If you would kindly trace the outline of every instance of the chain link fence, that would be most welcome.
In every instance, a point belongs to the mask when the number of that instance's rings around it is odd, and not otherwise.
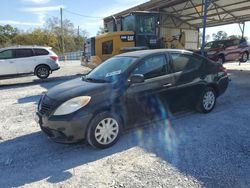
[[[69,52],[64,54],[60,54],[59,57],[59,61],[74,60],[80,60],[81,57],[83,53],[83,51],[78,51],[76,52]]]

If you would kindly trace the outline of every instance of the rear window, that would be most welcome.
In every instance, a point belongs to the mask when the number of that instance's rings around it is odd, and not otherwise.
[[[186,71],[187,70],[198,69],[204,61],[204,59],[203,58],[192,55],[176,53],[171,53],[174,68],[174,72]]]
[[[35,53],[36,56],[48,55],[50,53],[45,49],[33,49]]]
[[[34,55],[32,49],[15,49],[15,57],[18,58],[30,57]]]

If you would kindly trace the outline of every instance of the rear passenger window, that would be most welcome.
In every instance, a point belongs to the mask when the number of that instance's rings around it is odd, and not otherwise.
[[[8,59],[13,58],[12,51],[13,50],[6,50],[1,52],[0,53],[0,59]]]
[[[33,56],[33,52],[32,49],[15,49],[15,57],[18,58],[30,57]]]
[[[36,56],[47,55],[50,53],[45,49],[33,49],[35,53]]]
[[[198,69],[201,65],[204,60],[202,59],[197,58],[192,55],[177,53],[171,53],[171,55],[173,63],[174,72],[186,71],[187,70]]]
[[[148,79],[164,75],[168,72],[167,71],[166,59],[165,55],[156,55],[158,56],[154,56],[147,59],[140,65],[134,70],[132,74],[140,74],[144,75],[145,79]]]

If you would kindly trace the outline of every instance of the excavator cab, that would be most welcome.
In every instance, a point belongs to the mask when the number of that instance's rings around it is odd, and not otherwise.
[[[135,46],[138,47],[146,47],[151,49],[158,48],[156,30],[157,27],[158,13],[146,12],[132,12],[132,13],[126,16],[122,17],[121,23],[122,27],[122,31],[133,31],[135,35]]]
[[[84,55],[82,58],[81,64],[88,67],[93,68],[97,66],[106,60],[115,55],[126,52],[139,50],[146,49],[151,49],[158,48],[158,41],[156,33],[156,28],[158,17],[158,13],[146,12],[133,12],[121,18],[120,19],[121,23],[121,27],[117,32],[117,27],[115,17],[113,22],[115,28],[114,32],[108,32],[86,40],[84,51]]]

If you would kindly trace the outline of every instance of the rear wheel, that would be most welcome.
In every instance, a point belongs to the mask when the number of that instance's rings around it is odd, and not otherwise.
[[[216,94],[215,90],[211,87],[206,87],[208,88],[205,88],[200,97],[198,102],[197,109],[199,111],[204,113],[208,113],[212,111],[214,108],[216,104]]]
[[[94,147],[103,149],[106,148],[110,147],[115,144],[118,140],[122,131],[122,123],[120,118],[116,115],[112,113],[107,112],[103,112],[105,113],[98,114],[92,121],[88,129],[87,134],[87,140],[90,145]]]
[[[45,79],[48,78],[49,74],[50,76],[50,68],[48,66],[44,65],[41,65],[37,67],[35,71],[36,76],[41,79]]]
[[[248,60],[249,55],[247,54],[249,53],[245,52],[242,54],[242,56],[240,61],[243,62],[247,62]]]

